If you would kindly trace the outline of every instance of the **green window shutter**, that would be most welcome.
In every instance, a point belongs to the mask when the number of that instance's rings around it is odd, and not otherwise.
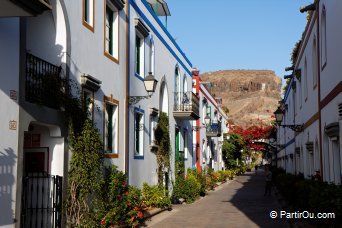
[[[138,154],[139,154],[140,150],[140,114],[136,112],[135,117],[135,149]]]
[[[84,21],[88,22],[89,24],[89,18],[88,17],[89,11],[88,6],[89,2],[88,1],[90,0],[84,0],[84,13],[83,11],[84,15]]]
[[[114,110],[113,106],[114,105],[106,104],[106,109],[108,118],[107,127],[107,148],[105,148],[109,151],[112,151],[113,149],[113,114]]]
[[[141,55],[140,51],[140,47],[141,39],[137,34],[136,36],[136,72],[139,76],[140,74],[140,53]]]
[[[109,45],[108,50],[109,54],[113,55],[113,13],[112,9],[107,6],[106,7],[106,12],[108,19],[109,29],[108,27],[109,31],[108,31],[109,33]]]

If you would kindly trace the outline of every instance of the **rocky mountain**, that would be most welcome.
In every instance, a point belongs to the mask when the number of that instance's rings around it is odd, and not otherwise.
[[[281,78],[277,77],[274,71],[268,70],[222,70],[224,71],[210,72],[201,74],[202,82],[212,82],[209,85],[211,92],[216,98],[222,98],[222,106],[226,106],[229,110],[228,117],[229,115],[229,122],[235,125],[244,127],[252,125],[260,125],[262,122],[268,124],[273,120],[273,113],[276,109],[278,105],[278,102],[281,98]]]

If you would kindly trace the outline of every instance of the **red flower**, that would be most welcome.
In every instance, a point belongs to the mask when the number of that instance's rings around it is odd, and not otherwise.
[[[105,219],[102,219],[101,221],[101,225],[105,225],[106,223]]]
[[[127,202],[129,203],[126,205],[131,206],[132,205],[131,202]]]
[[[135,211],[139,211],[139,208],[137,207],[134,208]]]
[[[122,197],[119,193],[117,196],[120,200]]]
[[[126,187],[127,185],[126,181],[123,182],[123,187]]]
[[[143,215],[143,213],[141,212],[140,213],[139,211],[138,216],[140,219]]]
[[[129,193],[127,192],[124,193],[128,196]]]

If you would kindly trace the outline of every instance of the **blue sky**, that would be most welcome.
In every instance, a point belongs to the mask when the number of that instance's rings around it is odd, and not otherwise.
[[[295,44],[300,38],[306,23],[306,13],[302,14],[299,11],[300,6],[310,4],[314,0],[209,0],[166,0],[172,15],[168,19],[168,29],[193,65],[198,67],[202,73],[212,71],[230,69],[265,69],[274,70],[277,76],[283,77],[285,73],[284,68],[291,65],[290,60],[291,53]]]

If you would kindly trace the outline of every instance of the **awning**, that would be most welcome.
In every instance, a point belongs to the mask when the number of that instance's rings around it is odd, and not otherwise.
[[[166,4],[165,0],[147,0],[147,1],[153,10],[156,14],[156,15],[161,16],[171,16],[167,3]]]

